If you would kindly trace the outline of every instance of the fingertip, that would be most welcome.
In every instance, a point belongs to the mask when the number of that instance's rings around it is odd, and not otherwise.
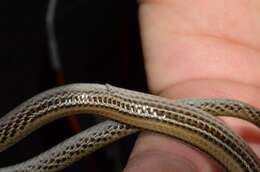
[[[138,153],[135,154],[129,161],[125,169],[124,168],[124,172],[178,172],[195,172],[197,171],[193,164],[188,161],[188,160],[183,158],[183,157],[176,156],[173,154],[168,154],[164,152],[157,150],[153,150],[155,151],[149,151]]]

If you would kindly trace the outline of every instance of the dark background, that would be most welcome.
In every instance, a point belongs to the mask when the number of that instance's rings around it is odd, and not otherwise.
[[[116,86],[142,91],[146,91],[146,85],[140,41],[137,12],[138,8],[136,1],[122,0],[99,1],[89,0],[77,0],[69,1],[59,0],[56,12],[55,25],[62,70],[61,76],[64,76],[66,84],[71,83],[109,83]],[[2,0],[0,10],[3,14],[0,15],[0,75],[1,80],[0,89],[1,98],[0,103],[1,106],[0,111],[2,116],[25,100],[42,91],[58,85],[57,74],[50,63],[50,59],[45,19],[47,9],[48,1],[44,0],[32,1]],[[64,118],[51,123],[35,132],[13,147],[0,154],[0,167],[20,162],[29,158],[47,149],[74,134],[68,124],[68,120]],[[63,171],[91,171],[95,172],[104,171],[122,171],[134,142],[136,136],[131,136],[95,153],[67,168]],[[83,129],[93,124],[94,117],[79,116],[80,126]]]

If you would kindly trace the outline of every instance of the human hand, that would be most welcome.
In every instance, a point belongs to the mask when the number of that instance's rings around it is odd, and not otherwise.
[[[140,22],[146,69],[149,87],[152,93],[163,96],[175,99],[180,98],[203,97],[216,97],[236,99],[246,102],[259,108],[260,104],[260,10],[260,1],[256,0],[221,0],[215,1],[199,0],[195,1],[191,0],[140,0]],[[165,136],[148,132],[142,132],[139,137],[124,172],[166,172],[181,171],[185,172],[189,171],[193,172],[200,171],[204,172],[223,171],[221,166],[204,153],[198,151],[191,147],[172,138]],[[260,158],[260,129],[250,123],[237,119],[223,117],[224,122],[233,130],[238,134],[244,138]]]

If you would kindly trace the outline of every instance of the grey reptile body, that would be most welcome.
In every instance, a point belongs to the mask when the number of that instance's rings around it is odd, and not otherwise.
[[[247,104],[235,100],[217,99],[191,99],[174,101],[164,98],[138,92],[115,87],[109,85],[87,84],[73,84],[66,86],[58,87],[40,94],[30,99],[16,108],[0,119],[0,152],[3,151],[38,128],[56,119],[72,113],[92,113],[101,115],[117,122],[108,121],[102,123],[75,136],[34,158],[22,163],[0,169],[0,171],[6,172],[13,171],[57,171],[64,168],[84,156],[94,151],[99,148],[137,131],[136,128],[154,131],[175,137],[204,151],[221,163],[228,171],[245,171],[260,172],[260,164],[259,159],[246,143],[229,129],[219,120],[213,116],[232,116],[247,120],[260,127],[260,114],[259,110]]]

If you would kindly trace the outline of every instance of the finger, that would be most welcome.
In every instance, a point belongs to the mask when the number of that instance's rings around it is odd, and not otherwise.
[[[224,169],[212,159],[205,154],[196,150],[191,147],[186,145],[182,142],[180,142],[172,138],[158,134],[147,132],[143,132],[140,136],[137,141],[134,149],[130,157],[128,164],[123,172],[178,172],[214,172],[221,171]]]

